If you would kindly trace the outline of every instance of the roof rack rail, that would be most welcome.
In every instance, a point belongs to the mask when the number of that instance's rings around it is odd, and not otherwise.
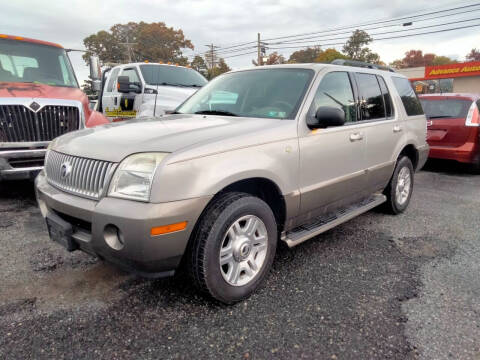
[[[393,72],[395,72],[395,70],[389,67],[381,65],[364,62],[354,60],[336,59],[331,62],[331,64],[337,65],[350,66],[367,68],[374,69],[383,70]]]

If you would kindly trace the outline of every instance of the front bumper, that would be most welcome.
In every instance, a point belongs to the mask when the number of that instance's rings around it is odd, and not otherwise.
[[[47,183],[43,172],[38,175],[35,181],[37,199],[43,216],[57,222],[63,222],[71,226],[73,243],[81,250],[111,262],[129,271],[147,277],[159,277],[172,274],[179,264],[188,242],[191,233],[201,213],[212,197],[210,196],[159,204],[145,203],[106,197],[98,201],[91,200],[68,194],[57,189]],[[152,227],[177,223],[187,221],[187,226],[184,230],[157,236],[151,236],[150,231]],[[108,234],[107,229],[113,225],[118,228],[122,239],[123,247],[117,250],[108,245],[106,238]]]
[[[46,150],[48,143],[41,144],[34,148],[17,147],[8,148],[0,147],[0,180],[9,180],[32,179],[43,169],[44,161]]]

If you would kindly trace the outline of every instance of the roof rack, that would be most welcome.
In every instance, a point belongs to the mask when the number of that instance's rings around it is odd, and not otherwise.
[[[367,68],[374,69],[382,70],[386,71],[395,72],[395,70],[389,67],[381,65],[364,62],[354,60],[336,59],[331,62],[331,64],[337,65],[350,66]]]

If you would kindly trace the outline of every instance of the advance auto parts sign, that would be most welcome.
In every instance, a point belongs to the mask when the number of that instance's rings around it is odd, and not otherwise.
[[[425,78],[428,79],[451,78],[469,76],[480,76],[480,62],[470,62],[466,63],[462,63],[437,66],[429,66],[425,67]]]

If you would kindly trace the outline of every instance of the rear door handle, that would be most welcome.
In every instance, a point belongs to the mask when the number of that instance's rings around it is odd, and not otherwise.
[[[395,133],[403,131],[402,130],[402,129],[399,125],[395,125],[393,128],[393,132]]]
[[[363,138],[363,134],[359,132],[358,133],[354,133],[350,134],[350,140],[351,142],[358,141],[362,140]]]

